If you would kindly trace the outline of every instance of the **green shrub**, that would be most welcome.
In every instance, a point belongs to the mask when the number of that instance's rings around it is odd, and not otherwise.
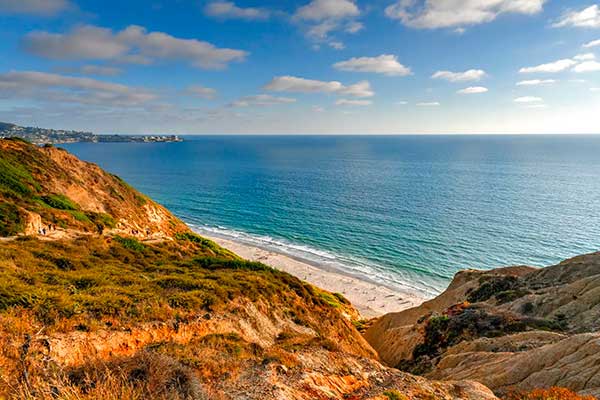
[[[12,236],[17,234],[23,232],[25,228],[25,222],[24,217],[17,207],[15,205],[8,203],[0,203],[0,237]]]
[[[386,391],[382,394],[385,396],[390,400],[407,400],[407,397],[396,390],[390,390]]]
[[[191,232],[185,232],[181,233],[177,233],[175,236],[176,240],[185,241],[199,245],[205,248],[209,249],[214,252],[215,256],[224,256],[230,258],[238,258],[235,254],[225,249],[224,249],[214,242],[199,235]]]
[[[42,201],[52,208],[61,210],[70,211],[74,211],[79,210],[79,206],[74,202],[66,196],[59,194],[52,194],[48,195],[42,196]]]
[[[146,247],[136,239],[135,238],[116,236],[113,239],[122,245],[125,248],[133,251],[140,252],[144,251]]]
[[[325,292],[321,292],[320,294],[319,292],[319,298],[323,300],[324,302],[330,306],[335,308],[339,308],[341,306],[339,302],[337,297],[329,293]]]
[[[87,217],[86,213],[79,211],[70,211],[70,213],[77,221],[85,223],[90,223],[92,222],[88,216]]]
[[[37,184],[29,172],[21,165],[13,160],[9,160],[0,155],[0,191],[10,195],[18,197],[18,198],[31,195],[33,191],[31,187],[36,187]]]
[[[116,222],[112,216],[108,214],[104,213],[87,212],[86,214],[89,219],[94,223],[103,227],[106,227],[112,229],[116,227]]]

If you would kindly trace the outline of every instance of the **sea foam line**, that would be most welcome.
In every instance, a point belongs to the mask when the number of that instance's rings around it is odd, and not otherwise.
[[[356,257],[343,256],[302,244],[292,243],[283,239],[276,239],[270,236],[255,235],[221,226],[210,226],[187,223],[197,233],[231,240],[247,245],[282,254],[321,268],[385,286],[395,290],[406,292],[427,298],[434,297],[440,293],[440,289],[423,280],[416,277],[411,277],[411,281],[398,275],[401,274],[366,260],[362,260]]]

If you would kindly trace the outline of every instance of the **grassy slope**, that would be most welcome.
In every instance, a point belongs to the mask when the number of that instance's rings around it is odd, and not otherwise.
[[[292,367],[299,363],[294,353],[311,348],[354,353],[359,356],[373,356],[371,351],[351,324],[340,313],[353,311],[343,298],[322,291],[287,274],[258,263],[245,261],[215,244],[188,231],[177,233],[171,241],[143,243],[130,236],[84,234],[72,240],[44,241],[28,236],[0,243],[0,394],[15,398],[59,398],[172,398],[201,397],[205,387],[225,382],[222,373],[234,374],[272,363]],[[52,193],[46,183],[75,178],[36,148],[17,140],[1,142],[0,155],[0,235],[11,235],[23,231],[25,210],[38,213],[46,220],[75,229],[94,232],[98,220],[110,226],[116,218],[112,215],[82,211],[79,205],[61,193]],[[108,179],[132,202],[140,195],[117,178]],[[110,339],[124,334],[141,343],[124,349],[122,344],[113,344]],[[109,348],[105,354],[87,355],[85,341]],[[211,323],[218,327],[217,334],[204,327],[190,337],[183,333]],[[173,341],[158,338],[165,329],[174,336],[183,335],[181,340]],[[264,324],[278,326],[280,331],[260,334]],[[259,332],[256,340],[242,336],[251,331]]]

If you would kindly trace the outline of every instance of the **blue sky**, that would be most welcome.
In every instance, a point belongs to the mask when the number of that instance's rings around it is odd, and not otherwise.
[[[114,1],[82,0],[0,0],[0,120],[26,125],[87,130],[103,133],[209,133],[323,134],[514,133],[600,133],[600,3],[589,0],[395,0],[209,1],[187,0]]]

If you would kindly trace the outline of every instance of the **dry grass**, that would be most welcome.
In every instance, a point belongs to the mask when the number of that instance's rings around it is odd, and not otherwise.
[[[298,365],[295,353],[312,347],[338,352],[338,344],[327,338],[339,338],[340,342],[360,345],[359,336],[350,323],[341,317],[340,308],[347,307],[338,299],[333,305],[331,296],[292,276],[261,264],[242,260],[211,242],[187,235],[175,240],[156,244],[142,244],[130,238],[115,239],[109,237],[86,235],[73,240],[50,242],[29,238],[3,243],[0,250],[0,397],[42,399],[128,399],[155,398],[175,399],[196,398],[205,391],[202,387],[219,382],[223,376],[234,381],[239,373],[274,363],[292,368]],[[203,334],[186,343],[154,342],[128,353],[128,358],[94,356],[72,368],[54,357],[46,338],[91,335],[97,332],[131,332],[149,325],[163,324],[177,330],[179,326],[191,326],[199,321],[225,315],[229,318],[244,318],[238,304],[245,301],[256,305],[267,318],[284,318],[302,329],[309,328],[315,335],[289,333],[278,338],[274,346],[263,348],[234,334]]]
[[[140,399],[198,400],[209,399],[207,392],[192,371],[174,359],[164,355],[148,352],[143,352],[133,357],[112,361],[108,363],[98,362],[84,365],[78,368],[67,371],[56,370],[50,371],[43,375],[35,375],[27,380],[21,379],[12,389],[11,397],[22,399],[57,400],[112,399],[116,400],[125,399],[135,400]]]
[[[591,396],[580,395],[568,389],[560,387],[552,387],[548,389],[536,389],[530,392],[517,392],[511,393],[504,398],[506,400],[595,400],[595,397]]]

